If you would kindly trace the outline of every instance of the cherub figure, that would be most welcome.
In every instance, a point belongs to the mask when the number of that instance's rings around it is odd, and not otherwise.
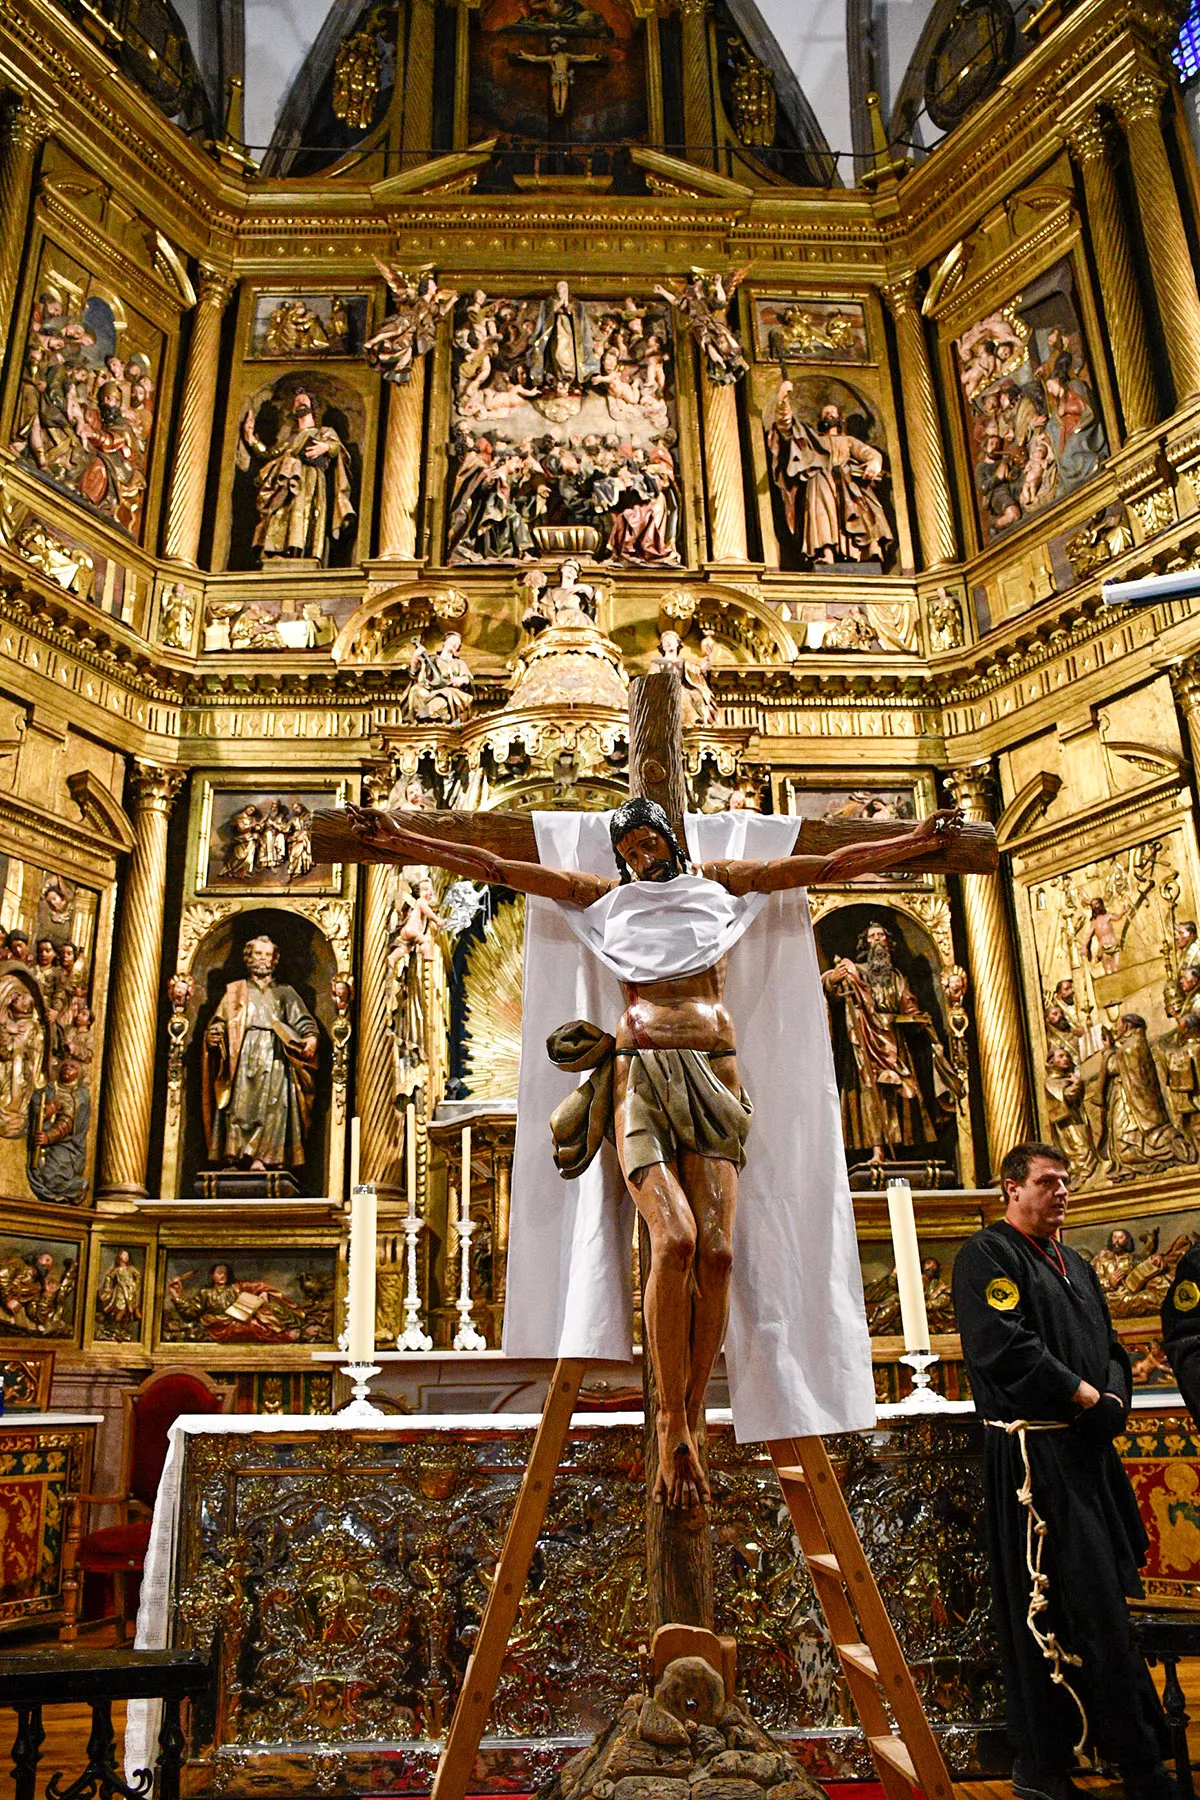
[[[656,284],[654,291],[679,311],[704,355],[708,378],[714,385],[731,385],[745,375],[749,365],[739,340],[730,327],[726,317],[729,300],[747,272],[746,267],[724,278],[718,273],[709,274],[694,266],[688,278],[678,289]]]
[[[451,310],[458,298],[457,290],[441,289],[431,265],[426,265],[414,279],[375,258],[395,301],[396,309],[363,347],[363,354],[369,365],[390,382],[401,385],[411,381],[415,360],[426,355],[434,344],[439,323]]]

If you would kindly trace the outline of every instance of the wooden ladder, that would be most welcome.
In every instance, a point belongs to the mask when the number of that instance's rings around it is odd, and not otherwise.
[[[918,1791],[928,1800],[954,1800],[951,1781],[821,1437],[775,1440],[767,1446],[882,1786],[889,1800],[907,1800]],[[890,1707],[896,1726],[890,1722],[885,1703]]]
[[[771,1442],[769,1450],[887,1799],[906,1800],[919,1789],[927,1800],[953,1800],[952,1786],[820,1437]],[[584,1361],[562,1359],[556,1364],[544,1408],[433,1783],[431,1800],[465,1800],[472,1774],[585,1370]],[[899,1728],[893,1731],[884,1706],[886,1696]]]

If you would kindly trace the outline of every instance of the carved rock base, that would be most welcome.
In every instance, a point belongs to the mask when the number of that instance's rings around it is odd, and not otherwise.
[[[741,1700],[727,1695],[724,1677],[702,1656],[680,1656],[667,1663],[651,1693],[637,1693],[626,1702],[615,1722],[573,1758],[541,1792],[540,1800],[690,1800],[792,1800],[821,1800],[822,1792],[784,1748],[757,1725]]]

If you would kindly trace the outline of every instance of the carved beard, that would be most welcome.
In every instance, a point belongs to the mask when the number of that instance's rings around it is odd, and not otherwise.
[[[885,945],[869,947],[866,966],[869,979],[875,981],[885,980],[891,976],[894,967],[889,948]]]

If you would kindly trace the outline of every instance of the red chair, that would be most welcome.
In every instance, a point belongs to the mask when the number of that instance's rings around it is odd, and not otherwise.
[[[232,1411],[235,1388],[216,1385],[203,1373],[173,1366],[156,1372],[123,1396],[124,1409],[121,1488],[113,1494],[81,1493],[74,1495],[64,1578],[67,1617],[60,1631],[60,1641],[73,1642],[77,1631],[79,1580],[85,1573],[111,1577],[113,1584],[119,1642],[127,1642],[136,1606],[127,1577],[136,1575],[138,1590],[149,1543],[153,1507],[165,1463],[170,1428],[182,1414],[213,1414]],[[84,1533],[81,1528],[92,1506],[113,1505],[120,1511],[117,1523]]]

